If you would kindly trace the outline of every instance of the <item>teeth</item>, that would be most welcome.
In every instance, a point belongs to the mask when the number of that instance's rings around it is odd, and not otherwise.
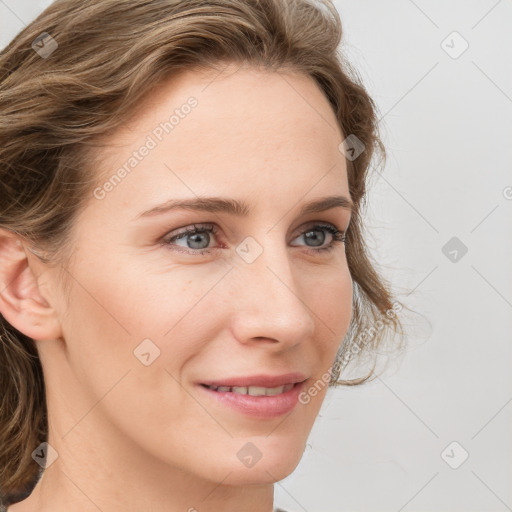
[[[288,384],[272,388],[268,388],[256,386],[250,386],[246,387],[238,386],[231,387],[223,386],[215,387],[217,386],[207,386],[207,387],[216,391],[223,392],[230,392],[247,395],[254,396],[272,396],[280,394],[289,390],[295,385],[293,384]]]
[[[281,392],[282,386],[278,388],[269,388],[254,386],[252,386],[247,388],[247,394],[251,395],[252,396],[262,396],[267,395],[278,394]],[[278,390],[277,394],[273,392],[274,389]]]

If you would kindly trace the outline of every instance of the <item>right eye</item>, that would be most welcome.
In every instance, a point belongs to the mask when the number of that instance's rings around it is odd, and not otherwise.
[[[211,249],[208,248],[211,238],[211,234],[217,235],[219,231],[217,227],[213,224],[195,224],[175,233],[173,232],[162,241],[163,245],[170,246],[184,247],[188,250],[178,250],[178,252],[185,252],[185,253],[198,255],[211,253]],[[174,242],[178,241],[182,239],[185,243],[185,246],[176,245]]]

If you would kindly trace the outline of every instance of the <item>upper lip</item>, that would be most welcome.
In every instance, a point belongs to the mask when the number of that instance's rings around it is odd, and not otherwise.
[[[221,380],[210,380],[202,381],[201,384],[218,387],[222,386],[227,387],[243,387],[256,386],[272,388],[288,384],[293,384],[304,381],[307,377],[301,373],[296,372],[276,376],[268,375],[258,375],[226,378]]]

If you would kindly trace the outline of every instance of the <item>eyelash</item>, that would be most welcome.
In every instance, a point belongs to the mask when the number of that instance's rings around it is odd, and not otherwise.
[[[327,253],[334,249],[338,243],[346,243],[346,233],[337,229],[336,227],[330,224],[317,224],[309,227],[297,236],[301,236],[311,231],[324,230],[332,234],[333,235],[333,239],[330,244],[319,249],[310,249],[306,251],[312,254]],[[217,226],[213,224],[204,224],[198,225],[194,224],[194,225],[169,238],[162,239],[162,245],[171,246],[173,242],[188,235],[207,232],[216,236],[219,234],[219,230]],[[177,251],[195,255],[200,255],[209,254],[213,249],[184,250],[181,248]]]

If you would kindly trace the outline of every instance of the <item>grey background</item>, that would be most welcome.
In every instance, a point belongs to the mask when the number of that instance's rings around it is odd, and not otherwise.
[[[372,383],[358,387],[330,389],[310,437],[304,457],[294,473],[276,485],[276,504],[292,512],[391,511],[501,512],[512,509],[512,441],[511,430],[512,408],[512,263],[512,2],[508,0],[357,0],[336,0],[344,25],[343,49],[361,74],[380,111],[381,127],[388,152],[387,166],[371,187],[367,223],[374,254],[405,304],[423,315],[410,320],[409,348],[401,360]],[[2,47],[50,1],[0,0],[0,43]],[[453,236],[459,240],[444,253],[466,246],[469,252],[452,262],[441,250]]]

